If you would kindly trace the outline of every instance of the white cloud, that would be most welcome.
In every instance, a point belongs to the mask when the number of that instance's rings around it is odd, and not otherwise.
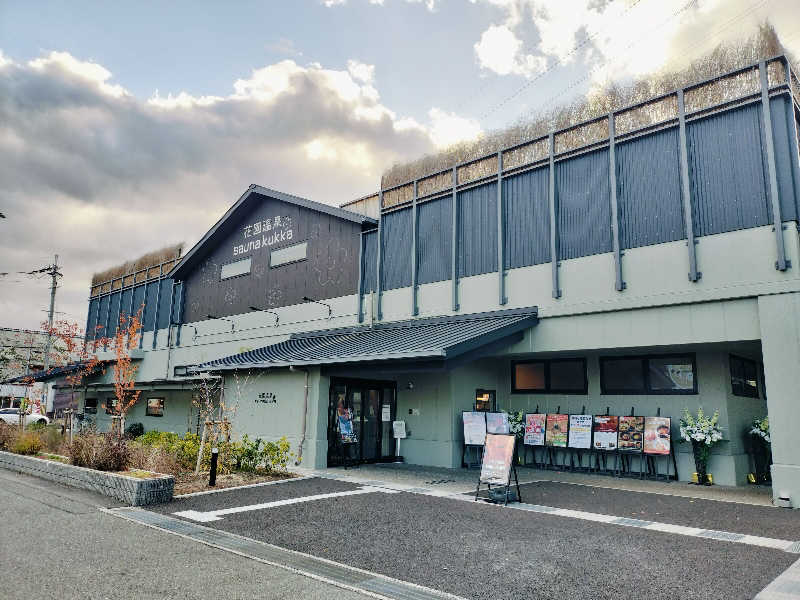
[[[431,123],[430,135],[434,142],[439,147],[446,147],[455,143],[474,139],[478,137],[481,133],[480,123],[473,119],[464,118],[450,112],[434,107],[429,112]]]
[[[374,81],[375,65],[369,65],[352,59],[347,62],[348,71],[352,78],[363,83],[371,83]]]
[[[484,31],[479,42],[475,43],[474,50],[480,66],[501,75],[516,74],[530,76],[538,74],[546,68],[546,58],[521,52],[523,43],[507,25],[493,25]]]
[[[67,52],[59,52],[53,51],[48,56],[29,61],[27,66],[40,71],[49,71],[60,69],[80,77],[94,84],[105,94],[118,98],[128,93],[122,86],[106,83],[111,77],[111,73],[99,64],[88,61],[80,61]]]

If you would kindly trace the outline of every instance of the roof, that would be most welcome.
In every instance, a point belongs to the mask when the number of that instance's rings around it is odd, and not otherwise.
[[[411,320],[298,334],[294,334],[287,340],[268,346],[195,366],[192,371],[220,371],[247,368],[262,368],[309,365],[406,360],[431,360],[446,361],[522,332],[538,322],[536,307],[522,310],[510,310],[468,315]]]
[[[363,225],[374,225],[378,222],[373,218],[334,206],[310,200],[253,184],[244,193],[229,209],[211,229],[186,253],[182,259],[166,276],[170,278],[179,279],[199,262],[205,254],[205,249],[210,246],[218,239],[228,234],[232,229],[231,223],[234,218],[248,210],[263,198],[267,197]]]
[[[32,381],[34,382],[47,381],[74,373],[85,367],[89,363],[83,362],[79,362],[34,372],[27,375],[22,375],[8,380],[1,383],[14,383]],[[102,369],[105,365],[101,362],[96,365],[92,372]]]

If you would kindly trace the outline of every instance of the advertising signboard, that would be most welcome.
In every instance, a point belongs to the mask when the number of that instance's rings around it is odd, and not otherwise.
[[[481,469],[480,482],[495,485],[507,485],[510,480],[510,473],[513,457],[515,441],[515,436],[511,435],[505,435],[487,434]]]
[[[620,451],[635,452],[641,452],[643,448],[644,424],[644,417],[630,416],[621,416],[619,419],[618,447]]]
[[[545,440],[546,414],[525,414],[525,421],[524,444],[535,446],[544,446]]]
[[[597,450],[617,450],[618,426],[618,417],[607,415],[594,415],[594,440],[593,447]]]
[[[569,420],[569,424],[568,447],[579,449],[587,449],[591,448],[592,438],[592,415],[577,414],[579,415],[570,415]]]
[[[546,436],[545,445],[549,447],[567,447],[568,433],[569,415],[565,414],[548,414],[546,422]]]
[[[486,434],[486,421],[484,412],[463,412],[462,415],[463,420],[464,438],[465,445],[484,445]]]
[[[667,455],[670,453],[671,445],[671,422],[669,417],[646,417],[644,427],[644,452],[648,454]]]
[[[342,443],[357,443],[358,441],[357,435],[354,430],[352,419],[352,410],[348,408],[340,409],[338,413],[338,421],[340,438]]]
[[[406,432],[406,425],[405,421],[395,421],[392,423],[393,431],[393,437],[397,439],[404,439],[407,437]]]
[[[492,434],[510,434],[510,425],[507,413],[497,412],[487,412],[486,415],[486,432]]]

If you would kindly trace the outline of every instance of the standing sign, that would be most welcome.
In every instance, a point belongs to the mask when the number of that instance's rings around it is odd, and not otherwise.
[[[644,428],[644,452],[648,454],[665,455],[670,454],[671,444],[671,422],[669,417],[646,417]]]
[[[486,483],[494,485],[508,485],[510,481],[510,471],[512,463],[515,441],[515,436],[511,435],[506,435],[486,434],[485,450],[483,455],[480,478],[480,483]]]
[[[352,409],[346,408],[338,410],[338,421],[340,437],[342,443],[357,443],[358,441],[357,435],[354,430],[352,419]]]
[[[484,445],[487,431],[485,413],[481,412],[462,412],[464,435],[464,441],[465,445]]]
[[[506,435],[510,433],[510,425],[507,413],[496,413],[488,412],[486,415],[486,432],[490,434],[502,434]]]
[[[618,426],[618,417],[607,415],[594,415],[594,448],[597,450],[617,450]]]
[[[592,415],[587,415],[580,414],[576,415],[570,415],[569,420],[569,426],[568,445],[570,448],[583,449],[587,449],[591,448],[592,438]]]
[[[545,445],[549,447],[567,447],[567,437],[568,431],[569,415],[565,414],[548,414],[546,424],[546,436]]]
[[[525,426],[524,439],[523,441],[525,445],[540,446],[544,446],[545,442],[545,438],[546,414],[525,414]]]
[[[395,421],[392,423],[393,427],[393,434],[394,438],[399,439],[404,439],[407,437],[406,430],[406,425],[405,421]]]
[[[628,416],[621,416],[619,419],[619,424],[618,447],[620,451],[637,452],[641,452],[643,447],[644,423],[644,417]]]

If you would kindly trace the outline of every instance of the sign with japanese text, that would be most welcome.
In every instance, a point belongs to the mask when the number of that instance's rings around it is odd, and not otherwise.
[[[619,421],[618,445],[619,451],[637,452],[641,452],[643,447],[644,423],[644,417],[628,416],[620,416]]]
[[[510,471],[513,457],[515,442],[515,436],[511,435],[503,435],[487,434],[481,467],[480,482],[498,485],[507,485],[510,480]]]
[[[565,414],[548,414],[546,422],[546,434],[545,445],[551,447],[567,447],[567,440],[569,419],[569,415]]]
[[[592,440],[592,415],[578,414],[569,416],[569,424],[568,447],[579,449],[587,449],[591,448]]]
[[[618,417],[607,415],[594,415],[594,442],[593,447],[598,450],[616,450],[617,446],[618,428]]]
[[[241,256],[260,249],[291,241],[294,237],[294,231],[292,227],[292,220],[290,216],[277,215],[272,217],[246,224],[242,229],[244,239],[242,243],[233,245],[233,256]]]
[[[493,434],[510,434],[510,425],[507,413],[498,413],[488,412],[486,415],[486,432]]]
[[[405,421],[393,421],[392,425],[393,427],[393,437],[397,439],[405,439],[407,436],[406,429],[406,425]]]
[[[644,452],[648,454],[667,455],[670,453],[671,445],[671,422],[669,417],[646,417],[644,428]]]
[[[525,421],[524,444],[536,446],[544,446],[545,440],[546,414],[525,414]]]
[[[464,441],[465,445],[484,445],[487,431],[485,413],[481,412],[462,412],[464,436]]]
[[[277,403],[277,397],[275,393],[269,392],[262,392],[257,395],[255,401],[256,403],[275,404]]]

